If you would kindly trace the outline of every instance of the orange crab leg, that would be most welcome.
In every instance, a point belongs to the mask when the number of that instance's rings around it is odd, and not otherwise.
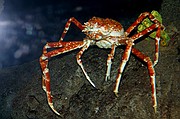
[[[51,92],[50,85],[50,76],[48,66],[48,59],[52,57],[56,56],[60,54],[64,54],[63,53],[71,51],[76,49],[79,48],[83,47],[85,45],[83,41],[76,41],[74,42],[60,42],[48,43],[44,46],[43,50],[43,54],[40,58],[40,63],[43,74],[42,77],[42,87],[46,93],[47,95],[47,100],[50,107],[56,114],[60,115],[55,109],[53,105]],[[58,48],[60,49],[56,49],[52,51],[47,52],[49,51],[46,50],[49,48]]]
[[[132,31],[133,29],[134,31],[134,27],[135,28],[147,17],[152,21],[155,23],[160,24],[162,24],[157,20],[156,20],[154,16],[150,13],[148,12],[143,12],[145,13],[141,13],[134,23],[127,29],[125,33],[127,37]],[[163,27],[163,26],[162,25],[162,27]]]
[[[65,26],[65,28],[61,36],[60,41],[64,41],[63,40],[66,34],[69,29],[70,26],[72,22],[80,29],[83,30],[84,28],[82,24],[77,20],[73,17],[71,17],[67,22]]]
[[[154,64],[153,63],[154,67],[158,62],[159,56],[159,45],[160,39],[161,27],[159,26],[156,33],[155,42],[155,51]]]
[[[150,77],[151,84],[152,90],[152,94],[153,106],[156,113],[157,105],[156,93],[155,80],[155,72],[153,66],[154,64],[154,66],[156,65],[158,61],[159,51],[160,31],[163,26],[158,22],[160,21],[155,20],[153,16],[152,15],[148,13],[143,13],[145,14],[141,14],[139,18],[134,22],[126,32],[127,35],[149,14],[150,19],[156,23],[157,24],[152,24],[151,26],[136,34],[130,37],[130,39],[132,43],[136,40],[148,33],[149,33],[154,30],[157,30],[155,40],[155,56],[154,63],[153,65],[151,61],[150,58],[141,53],[137,50],[133,48],[133,53],[137,55],[139,58],[143,60],[147,63]],[[127,43],[127,48],[126,46],[125,52],[122,58],[122,62],[121,62],[116,81],[115,90],[114,88],[114,92],[117,96],[120,81],[121,79],[122,73],[126,64],[129,58],[132,46]]]
[[[152,90],[152,96],[153,106],[156,113],[157,110],[157,105],[156,90],[156,83],[155,76],[155,72],[152,61],[151,61],[150,57],[147,56],[142,53],[138,50],[134,48],[132,48],[132,53],[137,56],[137,57],[141,59],[145,62],[147,63],[147,65],[150,77],[151,88]]]
[[[107,64],[107,70],[105,80],[106,82],[109,78],[110,80],[110,74],[111,68],[112,60],[114,57],[115,49],[116,47],[114,43],[111,48],[111,51],[109,55],[108,53]]]
[[[134,54],[138,52],[137,56],[144,60],[148,65],[148,67],[150,78],[152,90],[152,94],[153,106],[156,113],[157,105],[156,93],[155,80],[155,72],[151,61],[149,57],[147,57],[141,53],[137,50],[134,49],[133,52]],[[157,63],[158,59],[159,45],[160,35],[160,31],[161,27],[160,24],[156,25],[158,24],[154,24],[144,30],[134,35],[129,39],[133,41],[132,42],[137,39],[148,33],[157,28],[156,39],[155,37],[156,43],[155,52],[156,52],[155,56],[154,65]],[[125,52],[122,58],[122,63],[121,61],[120,67],[118,71],[117,80],[116,78],[116,83],[114,91],[115,95],[117,95],[119,86],[119,84],[121,80],[122,73],[126,64],[127,60],[128,61],[130,54],[132,46],[129,46],[130,43],[127,43],[127,48],[126,46]],[[139,55],[140,54],[142,55]]]
[[[146,34],[154,30],[155,29],[157,29],[155,40],[155,51],[154,62],[154,66],[157,64],[159,56],[159,47],[160,37],[161,25],[159,24],[154,24],[144,30],[132,36],[131,38],[135,39],[135,40],[143,36],[145,35],[143,34]]]
[[[82,62],[81,58],[85,50],[87,50],[90,45],[90,41],[87,40],[86,46],[85,44],[84,46],[79,52],[76,56],[77,62],[81,68],[83,72],[86,77],[86,78],[90,83],[93,87],[97,87],[95,85],[91,80],[84,68]]]
[[[83,41],[64,42],[62,42],[69,28],[71,23],[74,23],[79,29],[83,30],[83,25],[73,17],[71,17],[67,22],[65,26],[65,28],[62,34],[59,42],[49,43],[46,44],[43,49],[43,54],[40,58],[40,64],[43,72],[42,81],[42,87],[45,92],[46,92],[47,96],[48,103],[50,107],[56,114],[60,115],[54,108],[52,100],[52,97],[50,87],[50,76],[48,66],[48,59],[50,58],[66,52],[68,52],[75,49],[83,47],[85,44],[85,42]],[[49,51],[46,50],[50,48],[60,48],[55,50],[47,52]]]
[[[115,95],[118,96],[118,91],[119,85],[121,81],[121,77],[126,64],[129,59],[130,56],[133,43],[128,43],[124,52],[124,54],[122,58],[122,62],[121,62],[118,70],[118,74],[116,80],[116,82],[114,90]]]
[[[131,39],[125,41],[130,41],[125,44],[127,44],[124,54],[122,58],[122,63],[121,61],[120,67],[118,71],[118,75],[116,81],[116,85],[114,91],[114,92],[117,96],[120,80],[121,80],[121,76],[127,61],[129,60],[129,58],[131,51],[132,46],[134,41],[138,39],[144,35],[148,33],[157,28],[158,28],[158,33],[157,31],[156,39],[158,39],[158,41],[159,41],[160,33],[159,34],[160,30],[160,25],[154,24],[144,30],[136,34],[129,38]],[[158,55],[157,56],[158,51],[159,47],[158,49],[159,44],[158,43],[160,42],[158,42],[155,44],[157,45],[156,48],[156,52],[157,52],[155,56],[156,56],[156,59]],[[155,60],[157,61],[157,59]]]
[[[140,15],[136,21],[127,29],[125,33],[127,37],[130,33],[131,33],[133,29],[137,27],[144,19],[144,18],[148,17],[151,21],[155,23],[155,24],[152,25],[141,32],[138,33],[132,36],[131,38],[136,39],[140,38],[141,37],[145,34],[150,32],[156,29],[157,29],[157,31],[155,39],[155,50],[154,65],[156,65],[157,64],[159,56],[159,50],[160,34],[160,30],[165,28],[164,27],[158,20],[155,19],[155,18],[152,14],[148,12],[145,12],[141,14]]]

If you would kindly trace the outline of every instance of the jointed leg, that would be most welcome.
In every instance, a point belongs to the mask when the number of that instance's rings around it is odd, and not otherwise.
[[[122,74],[126,64],[129,59],[130,56],[133,43],[129,43],[129,45],[128,43],[124,52],[124,54],[122,58],[122,62],[120,64],[118,71],[118,75],[117,75],[115,87],[114,92],[117,97],[118,95],[118,90],[121,79]]]
[[[136,34],[131,37],[132,38],[136,40],[137,39],[150,32],[154,30],[154,29],[158,29],[156,30],[155,45],[155,52],[154,61],[154,65],[156,65],[158,61],[159,53],[159,47],[160,37],[161,25],[159,24],[155,24],[151,25],[151,26]]]
[[[63,32],[59,42],[48,43],[44,46],[43,51],[43,53],[41,57],[40,58],[40,63],[43,74],[42,77],[42,87],[45,92],[46,92],[47,96],[48,103],[51,109],[58,115],[60,115],[54,108],[52,101],[52,97],[50,87],[50,76],[48,66],[48,59],[55,56],[63,53],[68,52],[75,49],[83,47],[85,45],[83,41],[71,42],[62,42],[68,30],[71,23],[72,22],[79,28],[82,30],[83,30],[83,27],[81,23],[77,21],[73,16],[72,18],[70,18],[66,24],[65,28]],[[50,48],[59,48],[54,50],[49,52],[46,50]]]
[[[153,22],[156,24],[162,24],[157,20],[156,20],[154,16],[150,13],[148,12],[143,12],[145,13],[141,13],[140,15],[132,25],[127,29],[125,33],[127,37],[130,33],[131,33],[134,28],[135,28],[147,17]],[[161,27],[163,27],[162,25]]]
[[[112,45],[111,51],[109,55],[108,53],[107,65],[107,69],[105,81],[108,81],[106,80],[110,79],[110,73],[111,69],[112,59],[114,58],[115,48],[116,48],[115,45]]]
[[[90,83],[94,88],[95,86],[95,84],[93,83],[88,75],[85,70],[82,63],[81,57],[85,50],[87,50],[90,45],[90,44],[89,40],[86,44],[85,46],[84,44],[84,46],[76,56],[77,62],[81,68],[86,77],[86,78]]]
[[[64,41],[63,40],[66,34],[69,29],[71,22],[73,22],[79,29],[83,30],[83,25],[77,20],[73,17],[71,17],[67,22],[65,26],[65,28],[60,39],[60,41]]]
[[[40,58],[40,63],[43,74],[42,77],[42,87],[45,92],[46,92],[47,96],[47,100],[50,107],[56,114],[60,115],[54,108],[52,100],[52,97],[50,87],[50,76],[48,66],[48,59],[50,58],[58,55],[75,49],[80,48],[84,46],[84,42],[82,41],[79,41],[75,42],[60,42],[48,43],[44,46],[43,50],[43,54]],[[52,51],[50,51],[48,53],[47,49],[49,48],[58,48],[60,49],[56,49]]]
[[[155,24],[151,25],[151,26],[136,34],[131,37],[132,38],[136,40],[137,39],[150,32],[154,30],[154,29],[158,29],[156,30],[155,45],[155,51],[154,62],[154,66],[157,64],[159,55],[159,48],[160,36],[161,28],[161,24]]]
[[[164,29],[163,25],[157,20],[155,18],[151,13],[145,12],[146,13],[142,13],[134,23],[127,29],[125,33],[127,36],[131,33],[133,29],[137,27],[144,19],[144,18],[148,17],[153,23],[154,21],[154,24],[140,32],[132,36],[131,38],[135,39],[135,40],[154,30],[157,29],[155,40],[155,52],[154,63],[154,67],[157,64],[159,55],[159,47],[160,37],[160,33],[161,29]]]
[[[142,53],[136,49],[134,48],[132,48],[132,53],[134,54],[145,62],[147,63],[149,73],[151,86],[152,90],[152,98],[154,110],[156,113],[157,109],[157,105],[156,90],[156,84],[155,75],[155,71],[153,65],[153,64],[150,58],[146,56]]]
[[[48,66],[47,68],[48,63],[48,59],[43,59],[43,55],[41,58],[40,56],[40,63],[43,74],[42,77],[42,87],[45,92],[46,92],[48,104],[53,111],[58,115],[60,115],[54,108],[52,100],[52,97],[50,89],[50,76]]]
[[[159,26],[156,33],[155,42],[155,51],[154,64],[153,63],[154,67],[158,62],[159,56],[159,49],[160,35],[161,30],[160,26]]]

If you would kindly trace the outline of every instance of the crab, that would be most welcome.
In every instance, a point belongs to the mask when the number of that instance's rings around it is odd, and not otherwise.
[[[122,74],[124,70],[126,64],[129,59],[131,53],[133,54],[146,63],[150,78],[150,82],[152,91],[152,100],[153,106],[155,113],[157,110],[156,85],[155,74],[154,66],[157,64],[159,55],[159,50],[160,34],[161,30],[164,30],[164,26],[149,12],[145,12],[140,14],[136,21],[125,31],[120,23],[112,19],[106,18],[93,17],[86,22],[82,25],[78,20],[72,17],[66,22],[65,28],[59,41],[55,42],[48,42],[43,48],[43,52],[40,58],[40,64],[42,71],[42,89],[46,92],[48,104],[54,113],[55,112],[58,116],[60,113],[54,108],[53,101],[50,88],[50,75],[48,66],[48,62],[50,58],[73,50],[81,48],[76,56],[77,62],[84,74],[88,82],[94,87],[96,87],[88,75],[86,71],[83,66],[81,58],[83,54],[91,45],[95,45],[100,48],[111,49],[110,53],[108,54],[107,63],[107,70],[105,78],[105,82],[110,79],[110,75],[112,60],[114,57],[116,47],[122,45],[126,46],[122,59],[121,63],[120,63],[116,80],[114,91],[115,95],[118,96],[118,91],[121,80]],[[135,41],[142,37],[145,37],[153,31],[156,31],[155,44],[155,51],[154,62],[146,55],[141,52],[137,49],[133,47]],[[87,36],[81,41],[71,41],[67,42],[63,41],[66,34],[69,29],[71,23],[73,23]],[[132,32],[137,29],[138,25],[142,23],[145,18],[149,18],[153,24],[140,32]],[[53,50],[47,50],[51,48]]]

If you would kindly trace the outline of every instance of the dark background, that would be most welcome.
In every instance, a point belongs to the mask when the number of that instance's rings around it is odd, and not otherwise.
[[[161,6],[162,0],[98,0],[63,0],[5,0],[1,0],[0,27],[0,63],[0,68],[3,68],[11,66],[17,65],[34,60],[39,58],[42,52],[42,48],[47,41],[58,41],[59,38],[66,22],[72,16],[79,20],[82,23],[95,16],[106,18],[111,18],[116,20],[120,22],[126,28],[137,18],[139,14],[146,11],[150,12],[153,10],[159,10]],[[80,31],[72,25],[73,31],[71,28],[66,40],[73,40],[82,39],[82,36],[79,37]]]

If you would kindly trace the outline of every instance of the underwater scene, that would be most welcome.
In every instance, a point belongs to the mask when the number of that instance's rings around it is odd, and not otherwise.
[[[0,119],[127,119],[131,118],[136,119],[180,119],[180,52],[180,0],[113,0],[109,1],[101,0],[0,0],[0,66]]]

